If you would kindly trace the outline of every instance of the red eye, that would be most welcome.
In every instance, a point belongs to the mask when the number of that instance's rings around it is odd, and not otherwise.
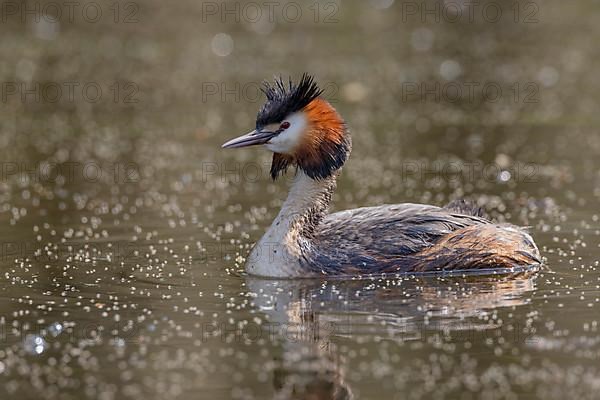
[[[281,123],[280,128],[285,129],[289,128],[290,127],[290,123],[287,121],[285,121]]]

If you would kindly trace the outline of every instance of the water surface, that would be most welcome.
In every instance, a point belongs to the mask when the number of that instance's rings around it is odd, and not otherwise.
[[[498,3],[504,17],[494,22],[476,13],[473,21],[417,16],[402,2],[321,3],[317,19],[307,4],[297,21],[276,13],[274,20],[216,15],[202,3],[187,1],[171,4],[148,1],[122,4],[117,19],[111,4],[99,3],[105,17],[93,23],[80,16],[57,25],[9,14],[3,22],[0,70],[4,96],[0,105],[0,240],[2,247],[0,286],[0,394],[7,398],[84,399],[411,398],[511,399],[518,398],[594,398],[599,389],[600,228],[598,222],[600,140],[597,5],[582,1],[570,2]],[[274,75],[296,76],[305,71],[315,74],[327,89],[326,96],[343,114],[353,134],[354,149],[334,198],[334,210],[387,203],[420,202],[441,205],[462,196],[477,202],[496,220],[528,226],[545,259],[546,268],[535,276],[378,279],[362,281],[283,281],[254,279],[243,275],[244,258],[279,210],[290,178],[271,183],[268,174],[269,154],[258,149],[221,151],[223,141],[251,129],[261,100],[257,90],[261,81]],[[101,98],[78,89],[101,89]]]

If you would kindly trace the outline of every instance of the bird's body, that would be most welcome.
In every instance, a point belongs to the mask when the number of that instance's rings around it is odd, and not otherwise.
[[[256,275],[276,277],[361,276],[372,274],[435,273],[477,270],[512,269],[540,263],[539,253],[529,234],[514,226],[506,224],[495,224],[479,215],[479,210],[460,201],[443,207],[418,204],[399,204],[360,208],[327,214],[327,210],[335,184],[335,176],[323,181],[315,181],[299,171],[296,176],[287,200],[271,226],[253,249],[248,259],[246,267],[248,272]]]
[[[328,214],[328,209],[340,170],[349,154],[352,145],[344,123],[330,104],[317,97],[320,93],[310,77],[304,77],[296,87],[290,83],[288,91],[281,81],[266,90],[268,101],[259,114],[256,131],[226,143],[223,147],[239,147],[257,144],[263,144],[274,152],[271,174],[275,178],[290,166],[296,166],[296,175],[288,196],[274,222],[252,250],[245,265],[248,273],[272,277],[360,276],[372,274],[441,273],[454,271],[475,272],[484,270],[506,272],[540,264],[540,254],[530,235],[520,228],[506,224],[495,224],[481,216],[477,209],[459,201],[444,207],[415,204],[400,204],[361,208]]]

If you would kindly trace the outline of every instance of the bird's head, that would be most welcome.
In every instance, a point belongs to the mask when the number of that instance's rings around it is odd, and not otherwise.
[[[342,167],[348,157],[351,147],[351,140],[343,119],[329,103],[320,97],[322,91],[311,76],[304,74],[298,83],[294,84],[290,79],[287,85],[279,78],[273,84],[265,83],[263,91],[267,99],[257,115],[256,129],[249,133],[231,140],[223,144],[222,148],[236,148],[257,145],[263,145],[274,153],[271,168],[271,176],[275,179],[291,165],[296,166],[313,179],[323,179],[333,174]]]

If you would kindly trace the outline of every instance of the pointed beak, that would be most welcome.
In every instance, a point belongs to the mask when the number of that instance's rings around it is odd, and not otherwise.
[[[233,139],[223,144],[221,148],[238,148],[262,144],[266,143],[273,137],[278,133],[275,132],[254,130],[254,131],[248,133],[239,137]]]

